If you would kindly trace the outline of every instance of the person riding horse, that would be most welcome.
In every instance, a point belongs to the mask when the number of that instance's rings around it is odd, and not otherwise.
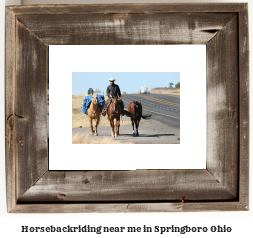
[[[121,97],[121,93],[120,89],[118,85],[114,83],[117,80],[113,78],[110,78],[109,81],[110,81],[110,85],[107,88],[107,92],[108,100],[106,101],[106,105],[102,112],[102,115],[105,116],[107,112],[107,110],[111,102],[111,98],[114,97],[118,96],[120,100],[121,112],[122,115],[124,115],[124,104]]]

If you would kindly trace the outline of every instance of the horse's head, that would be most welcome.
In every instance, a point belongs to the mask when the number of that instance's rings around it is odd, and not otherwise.
[[[117,95],[116,97],[112,97],[112,100],[110,105],[112,113],[114,114],[118,113],[120,109],[119,104],[120,99],[118,99]]]
[[[98,95],[97,94],[93,94],[92,97],[92,102],[95,104],[99,103],[98,102]]]

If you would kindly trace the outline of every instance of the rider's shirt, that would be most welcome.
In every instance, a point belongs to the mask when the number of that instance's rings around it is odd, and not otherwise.
[[[121,97],[121,94],[119,86],[116,84],[112,84],[114,85],[109,85],[107,88],[107,94],[108,96],[111,95],[114,97],[117,96]]]

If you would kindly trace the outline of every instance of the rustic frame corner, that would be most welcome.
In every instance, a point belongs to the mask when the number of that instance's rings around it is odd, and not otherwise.
[[[6,136],[6,170],[7,192],[7,211],[13,213],[80,212],[134,212],[209,211],[249,211],[249,49],[248,26],[248,5],[241,3],[208,3],[206,4],[148,4],[102,5],[66,5],[16,6],[6,7],[6,61],[5,90],[6,106],[5,110]],[[81,45],[98,44],[206,44],[207,50],[207,165],[206,170],[153,170],[119,171],[48,171],[48,101],[47,97],[48,81],[48,46],[53,44]],[[153,32],[154,27],[159,27],[159,37]],[[105,26],[104,22],[112,22],[110,29]],[[113,24],[117,20],[123,24]],[[41,106],[35,106],[39,101]]]

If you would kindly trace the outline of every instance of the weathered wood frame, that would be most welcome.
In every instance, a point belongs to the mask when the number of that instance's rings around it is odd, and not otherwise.
[[[6,110],[5,114],[6,128],[6,169],[7,191],[7,210],[14,213],[77,212],[153,212],[176,211],[244,211],[248,210],[249,195],[249,66],[248,19],[247,4],[217,3],[213,4],[166,4],[100,5],[72,5],[18,6],[6,7]],[[206,170],[148,170],[126,171],[48,171],[48,134],[47,117],[48,57],[50,44],[174,44],[207,44],[207,163]]]

